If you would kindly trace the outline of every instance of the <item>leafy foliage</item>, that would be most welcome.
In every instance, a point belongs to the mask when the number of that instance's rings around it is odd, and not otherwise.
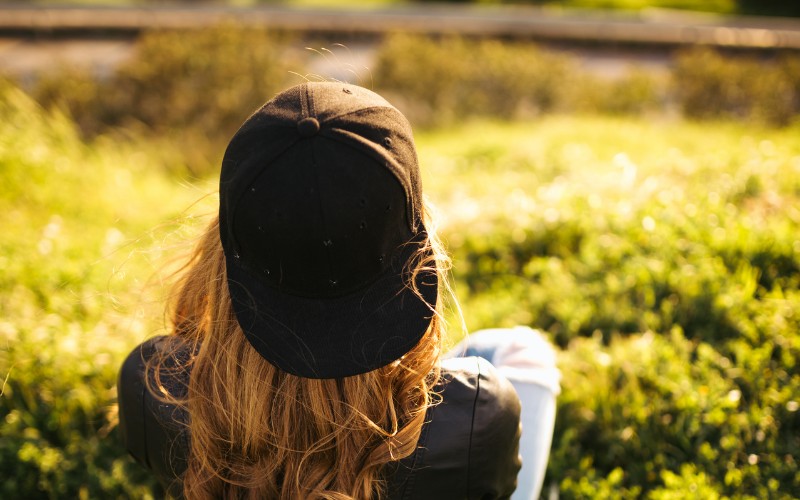
[[[790,123],[800,112],[800,88],[797,83],[800,79],[800,59],[782,55],[776,62],[742,58],[726,58],[708,49],[699,49],[682,54],[677,60],[673,77],[676,96],[685,115],[698,118],[728,118],[753,119],[782,126]]]
[[[638,113],[657,107],[661,98],[658,79],[641,71],[634,71],[617,81],[610,82],[591,77],[578,69],[577,61],[568,56],[541,49],[530,43],[503,43],[497,40],[470,40],[450,36],[439,40],[418,36],[398,34],[388,38],[380,47],[374,75],[379,90],[389,96],[416,123],[441,125],[476,116],[508,118],[527,118],[551,111],[587,110],[616,113]]]
[[[46,107],[58,107],[73,117],[85,135],[91,137],[123,127],[123,135],[146,135],[166,143],[177,143],[186,157],[185,163],[193,174],[201,174],[220,157],[226,142],[243,121],[242,110],[254,110],[296,78],[290,72],[294,68],[285,61],[285,42],[282,37],[259,29],[223,24],[210,29],[177,31],[154,31],[141,36],[135,48],[136,56],[121,66],[107,79],[98,79],[87,73],[65,68],[41,78],[33,92],[36,99]]]
[[[559,363],[564,376],[548,477],[564,498],[682,498],[688,494],[706,498],[791,498],[799,496],[800,376],[800,243],[800,137],[796,126],[778,130],[720,122],[701,123],[552,114],[514,124],[477,121],[419,134],[418,141],[426,191],[440,209],[441,229],[453,254],[455,284],[470,329],[527,324],[544,330],[562,348]],[[142,339],[159,331],[161,289],[141,282],[154,274],[160,255],[180,253],[170,241],[186,238],[193,226],[180,212],[210,186],[187,186],[170,173],[180,161],[165,155],[162,143],[103,137],[85,143],[68,117],[43,110],[19,90],[4,84],[0,89],[0,225],[5,236],[0,243],[0,375],[5,380],[0,398],[0,497],[161,497],[150,476],[123,454],[114,436],[115,375],[123,356]]]
[[[511,117],[520,113],[533,113],[552,110],[558,101],[559,84],[573,71],[569,63],[552,54],[524,45],[509,45],[494,41],[468,41],[457,37],[446,38],[437,42],[409,35],[397,35],[390,38],[382,45],[374,73],[378,85],[395,94],[393,101],[400,100],[420,121],[444,123],[466,116],[498,116]]]
[[[470,40],[452,37],[436,40],[420,36],[396,35],[388,38],[378,51],[375,80],[380,90],[393,97],[393,101],[417,123],[444,125],[475,116],[507,118],[527,118],[549,112],[592,112],[639,115],[668,110],[677,105],[682,114],[690,118],[755,120],[766,124],[785,126],[792,123],[800,113],[800,57],[784,54],[773,60],[726,56],[707,48],[696,48],[680,53],[668,79],[633,66],[622,78],[609,80],[597,77],[579,69],[577,61],[569,56],[541,49],[530,43],[504,43],[494,40]]]
[[[144,165],[144,153],[135,147],[101,142],[91,148],[81,142],[72,123],[62,115],[45,113],[19,90],[2,84],[0,94],[0,209],[4,214],[1,225],[4,236],[0,244],[0,371],[3,381],[0,403],[0,460],[1,498],[92,498],[121,497],[144,498],[159,494],[151,478],[122,452],[115,438],[115,379],[122,357],[154,328],[154,320],[145,320],[145,311],[156,321],[161,314],[135,290],[154,271],[148,261],[157,255],[140,253],[143,247],[152,246],[155,233],[147,235],[148,230],[178,215],[192,198],[165,179],[152,152]]]
[[[549,471],[550,480],[558,483],[562,498],[672,498],[696,491],[700,497],[794,498],[800,474],[795,457],[800,445],[800,419],[798,415],[800,336],[800,260],[798,194],[800,140],[796,130],[766,133],[717,123],[716,127],[621,120],[553,117],[520,126],[475,124],[425,137],[437,146],[435,152],[422,148],[430,178],[425,180],[442,198],[443,227],[454,255],[454,274],[467,323],[473,329],[522,323],[547,331],[564,349],[560,362],[564,380]]]
[[[677,109],[687,117],[705,119],[734,118],[781,126],[790,125],[800,112],[800,57],[787,55],[768,61],[727,57],[709,50],[693,50],[680,55],[670,76],[633,67],[619,78],[604,79],[583,71],[574,57],[521,42],[511,43],[488,39],[477,40],[454,37],[433,38],[398,34],[387,37],[379,47],[373,74],[376,88],[398,106],[417,125],[445,126],[475,117],[527,119],[555,112],[602,113],[616,115],[670,116]],[[103,79],[68,67],[41,77],[31,93],[46,108],[62,110],[75,120],[85,138],[114,134],[124,140],[141,137],[158,144],[171,169],[200,177],[214,171],[227,141],[242,121],[242,110],[253,110],[280,89],[302,80],[304,61],[288,38],[247,27],[223,25],[208,30],[149,32],[138,40],[134,57]]]

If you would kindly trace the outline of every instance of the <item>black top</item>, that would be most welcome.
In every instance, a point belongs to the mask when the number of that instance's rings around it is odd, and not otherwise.
[[[446,359],[442,363],[442,403],[429,409],[416,450],[411,456],[388,465],[389,499],[507,499],[516,488],[516,477],[521,465],[518,449],[520,433],[519,400],[511,384],[485,359],[476,357]],[[148,340],[133,350],[122,366],[118,383],[121,440],[131,455],[141,464],[151,470],[166,489],[178,497],[181,492],[180,476],[185,469],[189,439],[185,424],[188,420],[185,412],[158,401],[146,390],[144,382],[145,362],[159,349],[170,349],[170,337],[161,336]],[[167,388],[178,393],[186,387],[185,373],[175,376],[174,386]]]

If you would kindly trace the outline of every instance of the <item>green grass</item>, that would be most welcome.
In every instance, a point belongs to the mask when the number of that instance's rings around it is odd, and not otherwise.
[[[200,190],[164,175],[155,149],[100,140],[90,147],[79,140],[73,124],[62,116],[46,114],[18,90],[0,85],[0,209],[2,213],[0,251],[0,372],[4,381],[0,406],[0,469],[4,478],[0,490],[3,498],[53,498],[125,496],[138,498],[150,490],[151,482],[123,453],[115,439],[115,378],[121,359],[132,346],[157,331],[160,314],[158,285],[145,286],[165,260],[159,255],[173,244],[183,212]]]
[[[546,327],[545,316],[557,322],[554,332],[564,343],[577,334],[591,334],[597,326],[606,331],[668,331],[674,317],[663,310],[641,315],[639,310],[668,305],[652,302],[666,297],[633,297],[653,286],[666,286],[682,277],[712,281],[739,280],[733,273],[757,273],[758,285],[796,287],[797,250],[793,230],[797,224],[798,168],[797,157],[800,146],[796,129],[760,130],[724,123],[692,123],[620,118],[551,116],[525,124],[477,123],[420,137],[421,154],[430,195],[440,203],[452,252],[465,258],[454,266],[467,297],[474,292],[476,301],[466,312],[472,327],[521,322]],[[564,279],[562,297],[531,291],[531,282]],[[781,260],[766,264],[760,254],[782,253],[788,267],[779,269]],[[631,309],[616,310],[623,299]],[[609,325],[597,324],[598,316],[604,316]],[[572,297],[584,303],[559,303]],[[496,293],[485,293],[488,286],[498,286]]]
[[[790,498],[799,495],[800,419],[798,415],[800,333],[800,135],[797,128],[777,130],[729,123],[555,115],[515,124],[481,121],[417,133],[427,195],[439,207],[441,228],[453,254],[455,282],[469,329],[526,324],[541,328],[559,345],[563,384],[547,482],[558,485],[562,498],[682,498],[690,490],[705,498]],[[90,498],[160,496],[149,477],[122,452],[115,438],[115,375],[123,356],[145,337],[162,331],[160,270],[170,257],[182,254],[202,215],[214,211],[214,196],[192,203],[213,189],[214,179],[188,182],[158,145],[100,138],[84,144],[67,118],[41,110],[19,91],[4,85],[0,90],[0,224],[4,236],[0,244],[0,375],[5,381],[0,402],[0,497]],[[453,320],[453,338],[463,334]]]
[[[797,129],[771,130],[730,123],[694,123],[623,118],[549,116],[531,123],[511,124],[480,122],[420,136],[421,154],[430,195],[438,201],[454,262],[456,284],[469,329],[526,324],[545,330],[563,348],[560,363],[564,378],[548,480],[560,485],[562,498],[683,498],[687,491],[697,491],[700,498],[796,498],[800,476],[795,458],[800,448],[798,409],[800,336],[800,136]]]

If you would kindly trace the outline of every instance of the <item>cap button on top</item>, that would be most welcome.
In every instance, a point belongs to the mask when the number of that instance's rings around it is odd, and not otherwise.
[[[297,122],[297,128],[300,135],[305,138],[314,136],[318,133],[320,129],[320,125],[317,119],[313,117],[307,117]]]

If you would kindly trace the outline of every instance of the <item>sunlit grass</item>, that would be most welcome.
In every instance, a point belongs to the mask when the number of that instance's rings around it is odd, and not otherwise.
[[[0,463],[4,478],[0,496],[10,498],[38,496],[75,497],[79,494],[140,497],[151,489],[144,475],[123,455],[114,438],[115,377],[122,357],[132,346],[160,329],[162,289],[159,285],[160,272],[168,261],[165,251],[180,251],[181,227],[190,224],[185,211],[202,190],[164,174],[157,149],[147,145],[123,144],[102,139],[90,146],[80,140],[72,123],[62,115],[45,113],[21,92],[5,86],[0,88],[0,208],[2,212],[0,254],[0,373],[6,381],[0,401],[1,432]]]
[[[656,203],[697,215],[699,209],[722,204],[728,199],[752,190],[769,199],[769,204],[790,210],[779,215],[797,217],[791,206],[797,194],[798,163],[800,159],[800,135],[797,128],[777,130],[723,122],[690,123],[684,121],[557,115],[521,123],[511,123],[479,121],[418,135],[425,185],[430,196],[440,205],[445,224],[457,221],[473,224],[492,215],[501,215],[509,220],[535,216],[553,219],[560,210],[588,216],[596,214],[625,216]],[[754,219],[765,216],[760,202],[752,201],[736,210],[737,216]]]
[[[726,123],[555,115],[517,123],[476,121],[416,134],[426,191],[441,213],[442,231],[454,258],[454,279],[469,329],[527,324],[540,328],[561,346],[560,363],[564,377],[549,477],[565,498],[610,495],[633,498],[646,491],[653,499],[695,491],[789,498],[800,473],[794,457],[800,446],[797,361],[800,341],[800,132]],[[0,88],[0,224],[0,378],[5,379],[0,407],[0,496],[159,496],[147,474],[125,456],[114,438],[114,381],[121,358],[142,339],[162,331],[163,271],[173,257],[182,255],[208,214],[215,212],[214,177],[191,182],[175,173],[174,156],[159,144],[103,138],[84,144],[67,118],[42,111],[18,90]],[[453,320],[453,337],[463,334]]]
[[[564,376],[549,476],[565,498],[679,498],[691,490],[706,498],[721,494],[793,498],[800,473],[793,457],[800,444],[797,359],[800,354],[800,135],[797,128],[778,130],[743,124],[577,116],[549,116],[526,123],[477,122],[419,135],[420,156],[429,193],[442,213],[444,234],[454,255],[454,274],[468,329],[525,324],[540,327],[563,347],[560,365]]]

